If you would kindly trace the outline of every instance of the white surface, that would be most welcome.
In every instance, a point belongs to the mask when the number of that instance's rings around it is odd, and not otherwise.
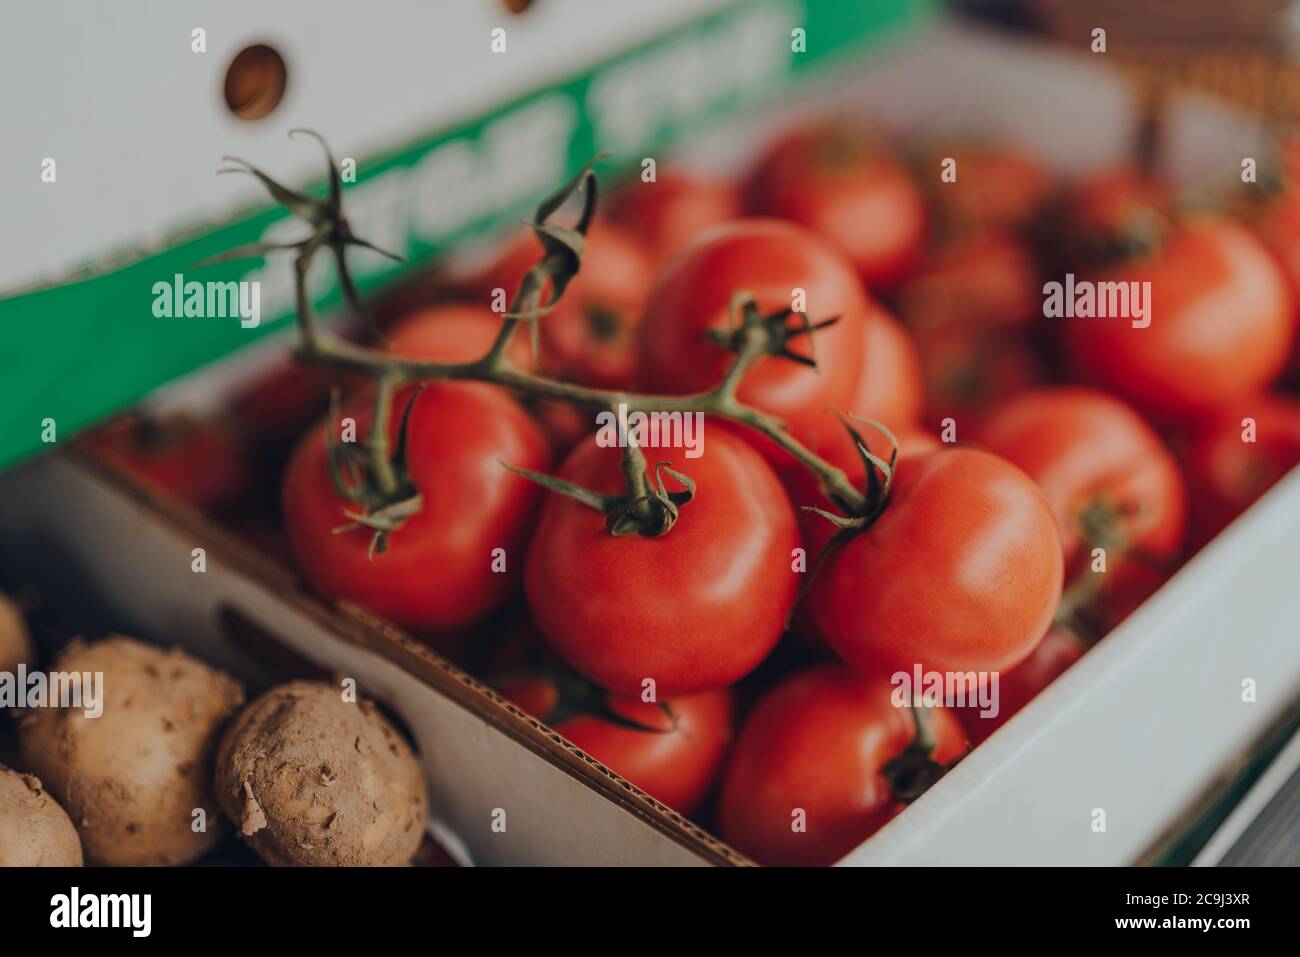
[[[649,36],[723,5],[723,0],[656,0],[652,3],[543,0],[521,17],[509,14],[500,0],[316,0],[287,3],[262,0],[130,0],[7,0],[0,13],[0,183],[4,184],[4,229],[0,231],[0,292],[61,275],[72,265],[134,245],[153,246],[169,234],[265,201],[260,187],[241,178],[213,176],[223,154],[257,157],[258,165],[294,182],[320,177],[321,161],[308,144],[288,141],[287,129],[325,125],[337,156],[363,157],[480,113],[519,93],[564,77]],[[226,70],[235,53],[258,41],[272,44],[287,61],[286,97],[269,117],[252,123],[231,116],[221,94]],[[488,43],[494,26],[507,29],[507,53],[493,54]],[[41,161],[47,156],[57,160],[57,183],[41,183]],[[207,53],[191,53],[191,30],[207,30]]]

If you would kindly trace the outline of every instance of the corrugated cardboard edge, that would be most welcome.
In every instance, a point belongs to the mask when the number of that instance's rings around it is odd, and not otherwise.
[[[369,651],[403,669],[422,683],[471,712],[509,738],[601,794],[708,863],[721,866],[753,866],[753,862],[583,752],[552,729],[526,713],[397,626],[351,602],[339,601],[333,607],[307,591],[294,572],[191,508],[171,500],[98,459],[83,447],[75,446],[63,453],[72,463],[144,509],[173,530],[203,539],[210,555],[239,572],[247,580],[350,645]]]

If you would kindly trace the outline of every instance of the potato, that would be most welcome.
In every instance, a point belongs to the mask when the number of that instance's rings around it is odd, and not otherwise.
[[[15,604],[0,592],[0,672],[15,672],[19,664],[25,664],[30,667],[35,664],[35,650],[23,618]]]
[[[215,778],[218,800],[241,834],[266,862],[280,866],[376,866],[408,864],[423,839],[426,822],[426,795],[421,769],[411,749],[390,722],[368,701],[345,702],[339,689],[319,682],[297,681],[274,688],[245,708],[228,727],[219,745]]]
[[[43,787],[39,779],[33,775],[20,773],[0,763],[0,867],[80,867],[83,863],[82,847],[76,830],[66,812]]]
[[[191,862],[219,841],[222,822],[211,789],[211,761],[222,726],[245,700],[239,683],[177,649],[165,650],[122,636],[112,636],[93,643],[73,642],[54,663],[57,671],[102,673],[102,715],[88,718],[81,709],[34,708],[20,721],[19,736],[23,761],[63,804],[77,828],[89,863],[130,866],[174,865]]]

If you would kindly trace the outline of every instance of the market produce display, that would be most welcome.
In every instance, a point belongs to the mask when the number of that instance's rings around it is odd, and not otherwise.
[[[625,183],[604,212],[589,168],[540,206],[531,235],[510,236],[479,273],[406,306],[371,345],[303,325],[302,358],[345,376],[350,397],[305,432],[282,477],[280,513],[298,570],[322,597],[360,602],[480,672],[516,704],[672,808],[697,818],[760,863],[831,863],[860,844],[1020,709],[1172,575],[1180,563],[1298,461],[1296,400],[1274,392],[1295,339],[1295,302],[1268,245],[1226,214],[1186,216],[1160,178],[1136,167],[1060,184],[1028,155],[990,143],[926,143],[910,153],[862,129],[821,125],[786,135],[732,183],[665,168],[661,180]],[[1058,319],[1049,300],[1058,267],[1076,283],[1151,283],[1147,308],[1135,297],[1121,316]],[[972,702],[899,701],[897,675],[921,673],[1001,675],[1001,707],[992,716]],[[298,855],[302,824],[272,823],[273,803],[250,797],[238,772],[222,768],[226,810],[282,846],[259,853]],[[305,199],[321,245],[348,245],[327,231],[342,207],[337,184],[324,199]],[[965,174],[952,183],[938,175],[948,159]],[[1260,441],[1240,441],[1251,422]]]
[[[348,225],[338,164],[326,146],[330,186],[323,196],[296,193],[240,159],[231,168],[255,176],[304,220],[307,238],[293,249],[299,284],[317,256],[332,255],[349,312],[379,319],[378,330],[322,328],[300,296],[298,360],[245,387],[212,421],[120,422],[87,444],[100,460],[233,525],[288,561],[320,600],[361,605],[463,666],[587,755],[761,864],[833,864],[873,836],[1089,651],[1300,460],[1300,404],[1285,378],[1297,346],[1290,194],[1191,213],[1146,160],[1064,183],[1021,149],[989,141],[898,143],[862,126],[821,122],[784,134],[731,179],[661,163],[658,176],[621,181],[607,203],[594,161],[542,202],[528,230],[509,233],[476,267],[363,304],[348,271],[347,247],[369,244]],[[47,714],[24,719],[23,760],[66,804],[90,863],[181,863],[202,855],[218,831],[191,834],[179,806],[221,809],[261,859],[279,865],[407,865],[422,843],[429,806],[420,760],[372,704],[345,702],[331,685],[299,681],[274,688],[238,713],[239,687],[197,661],[117,638],[64,653],[71,668],[88,656],[119,680],[102,728]],[[0,661],[26,656],[21,621],[0,600]],[[925,698],[913,682],[922,674],[970,681],[966,691]]]

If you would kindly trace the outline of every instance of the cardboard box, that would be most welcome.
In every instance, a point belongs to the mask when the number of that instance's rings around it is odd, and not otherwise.
[[[745,858],[575,750],[548,729],[398,630],[357,608],[329,605],[303,592],[293,574],[187,510],[167,503],[76,453],[64,453],[0,477],[0,530],[5,546],[35,556],[30,570],[54,588],[69,573],[88,583],[144,634],[181,642],[201,656],[245,674],[255,674],[260,659],[285,654],[352,677],[404,719],[419,746],[437,815],[478,864],[744,864]],[[1292,474],[1186,566],[1134,615],[897,819],[845,858],[843,864],[1125,864],[1137,861],[1228,763],[1286,709],[1300,689],[1300,474]],[[840,109],[877,114],[904,133],[978,130],[1009,136],[1070,173],[1102,165],[1122,155],[1133,114],[1121,83],[1097,64],[946,26],[837,79],[802,103],[718,130],[692,147],[701,165],[740,153],[732,136],[763,137],[785,115]],[[1171,133],[1175,176],[1186,181],[1252,147],[1253,124],[1213,104],[1190,100],[1177,106]],[[207,571],[197,575],[190,567],[194,548],[205,548]],[[1258,701],[1243,702],[1241,688],[1247,678],[1258,685]],[[1094,830],[1097,810],[1105,811],[1106,830]],[[506,831],[492,829],[501,809]]]

